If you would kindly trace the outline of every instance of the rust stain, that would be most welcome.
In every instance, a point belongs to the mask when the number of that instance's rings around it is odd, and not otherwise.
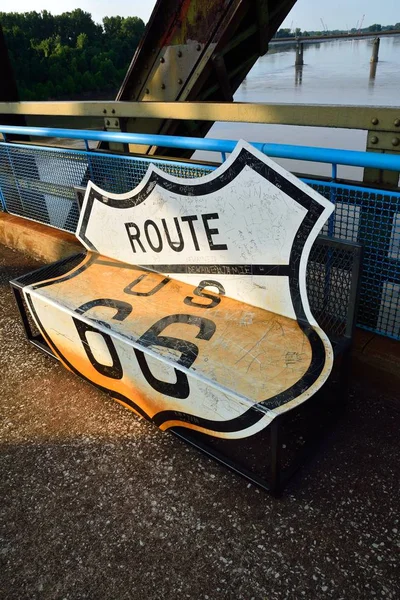
[[[208,43],[210,40],[210,34],[215,28],[217,23],[226,9],[227,0],[201,0],[197,1],[189,0],[183,0],[172,20],[165,35],[160,41],[160,47],[171,45],[176,45],[187,44],[189,40],[195,41],[201,43]]]

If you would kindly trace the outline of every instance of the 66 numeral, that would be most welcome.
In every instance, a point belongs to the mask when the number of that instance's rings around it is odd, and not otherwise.
[[[189,369],[197,357],[200,350],[195,343],[161,334],[169,325],[176,323],[182,323],[194,326],[198,329],[195,339],[210,340],[216,331],[216,325],[211,319],[188,314],[173,314],[160,319],[149,328],[137,341],[141,346],[149,348],[156,346],[179,352],[180,356],[176,363]],[[102,375],[114,379],[123,379],[123,369],[115,346],[110,335],[99,331],[95,328],[78,319],[73,317],[73,321],[87,357],[92,366]],[[138,349],[133,349],[139,366],[144,377],[151,387],[158,392],[171,397],[182,399],[187,398],[190,392],[189,383],[186,374],[175,368],[176,383],[165,382],[154,376],[150,369],[144,352]],[[211,280],[202,280],[192,294],[196,296],[210,300],[206,305],[195,301],[189,296],[182,301],[187,305],[207,309],[213,308],[219,304],[221,300],[220,295],[226,294],[223,286],[218,282]],[[102,306],[114,309],[115,313],[111,319],[118,321],[124,321],[132,312],[132,305],[124,301],[109,298],[93,300],[82,305],[76,309],[77,313],[84,314],[94,307]],[[97,360],[87,337],[87,332],[96,333],[102,337],[112,359],[112,365],[104,365]],[[151,290],[145,293],[135,293],[132,288],[145,278],[141,276],[123,290],[128,295],[135,295],[150,296],[160,291],[170,280],[165,279]],[[217,288],[219,296],[203,290],[210,286]],[[99,324],[106,325],[104,321],[98,321]]]

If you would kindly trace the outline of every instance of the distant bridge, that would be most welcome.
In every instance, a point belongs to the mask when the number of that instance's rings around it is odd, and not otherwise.
[[[320,41],[340,39],[348,39],[371,38],[394,35],[400,35],[400,30],[395,30],[391,31],[369,32],[335,34],[327,34],[311,36],[306,36],[274,38],[270,40],[269,45],[283,43],[311,42]]]

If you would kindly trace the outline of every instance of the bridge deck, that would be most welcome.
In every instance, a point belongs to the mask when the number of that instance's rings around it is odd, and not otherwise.
[[[132,595],[153,600],[183,597],[247,600],[251,597],[284,600],[292,588],[310,599],[364,598],[372,595],[395,599],[398,592],[397,512],[397,488],[400,475],[398,456],[398,404],[386,389],[375,391],[366,377],[372,370],[366,368],[353,384],[352,398],[346,416],[325,443],[318,459],[304,464],[300,480],[294,480],[281,500],[262,493],[215,462],[182,445],[179,440],[163,434],[143,419],[136,418],[102,393],[25,343],[8,280],[41,266],[25,254],[0,246],[0,306],[4,317],[0,320],[1,408],[1,524],[3,536],[3,561],[1,582],[8,599],[70,597],[130,600]]]

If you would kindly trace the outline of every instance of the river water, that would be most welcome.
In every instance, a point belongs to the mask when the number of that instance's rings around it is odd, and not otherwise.
[[[356,40],[338,40],[304,44],[304,67],[295,67],[295,45],[271,45],[269,53],[259,59],[235,95],[235,101],[285,103],[400,106],[400,36],[383,36],[380,41],[379,58],[375,71],[371,70],[370,60],[372,49],[373,38],[364,38]],[[282,143],[360,150],[365,150],[367,132],[342,129],[301,127],[273,125],[216,123],[209,132],[208,137]],[[330,166],[313,163],[275,159],[291,171],[330,175]],[[339,167],[339,178],[362,179],[362,169],[347,167]],[[196,157],[209,160],[216,160],[215,153],[197,152]]]

